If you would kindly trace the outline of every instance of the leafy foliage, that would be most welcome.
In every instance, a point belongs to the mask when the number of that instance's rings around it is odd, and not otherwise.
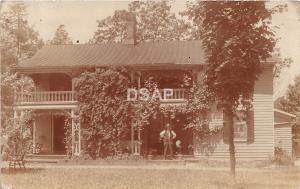
[[[227,103],[231,106],[237,103],[241,94],[244,99],[251,99],[253,94],[254,84],[262,69],[262,62],[271,57],[275,44],[274,33],[270,27],[271,13],[265,7],[265,2],[214,2],[210,3],[202,3],[201,10],[199,10],[203,29],[201,33],[203,37],[203,43],[206,48],[206,54],[209,64],[207,71],[207,83],[219,99],[222,104]],[[214,15],[212,17],[208,15]]]
[[[54,38],[48,42],[52,45],[63,45],[72,44],[72,40],[70,38],[68,33],[65,28],[65,25],[61,24],[61,26],[60,24],[55,32],[54,37]]]
[[[275,102],[275,107],[284,111],[291,113],[295,113],[299,110],[296,108],[300,106],[300,75],[299,75],[295,78],[293,86],[291,83],[288,87],[288,89],[286,95],[277,99]]]
[[[39,37],[38,33],[34,29],[33,27],[29,26],[27,19],[26,8],[27,10],[27,5],[23,2],[12,2],[8,4],[8,10],[1,12],[0,19],[0,26],[1,30],[0,39],[0,43],[2,46],[2,61],[1,63],[3,71],[7,71],[10,67],[16,64],[18,60],[26,58],[33,56],[38,49],[43,45],[43,41]]]
[[[285,150],[280,147],[275,147],[274,158],[274,162],[278,165],[291,165],[293,164],[293,160],[292,156],[288,154],[289,153],[285,151]]]
[[[183,40],[190,39],[188,27],[189,25],[182,19],[177,18],[175,14],[171,12],[171,5],[166,1],[134,1],[129,4],[128,10],[119,10],[115,11],[113,16],[110,16],[102,20],[98,20],[98,28],[93,37],[90,41],[92,43],[99,43],[112,41],[119,42],[123,41],[126,31],[126,19],[129,12],[136,14],[137,26],[136,38],[138,42],[149,41],[162,41]]]
[[[180,40],[184,40],[189,38],[188,30],[188,26],[186,22],[182,19],[177,18],[175,14],[171,12],[171,4],[167,1],[135,1],[130,3],[128,8],[129,12],[135,13],[137,18],[137,41],[165,41]]]
[[[15,92],[19,92],[22,88],[24,94],[28,93],[32,91],[34,87],[34,84],[32,79],[26,76],[20,77],[18,77],[17,73],[6,72],[2,74],[1,75],[1,85],[0,85],[2,89],[1,101],[4,102],[1,104],[3,109],[4,106],[12,106],[14,101],[14,96]]]
[[[78,92],[79,108],[79,115],[83,131],[83,136],[86,140],[86,152],[94,159],[98,156],[104,157],[118,150],[120,141],[128,132],[130,127],[133,126],[133,129],[144,129],[151,125],[151,121],[160,114],[170,116],[170,121],[175,121],[175,118],[182,117],[186,118],[185,129],[192,129],[197,137],[211,136],[217,133],[217,128],[210,128],[208,124],[209,120],[208,116],[212,101],[212,97],[207,88],[195,83],[191,88],[192,81],[188,74],[184,77],[180,78],[182,87],[190,90],[188,96],[188,103],[176,106],[172,105],[167,105],[161,106],[161,102],[157,99],[148,98],[149,100],[126,101],[126,96],[127,88],[133,85],[130,81],[128,76],[130,72],[126,69],[122,68],[112,68],[100,69],[95,71],[85,72],[80,75],[76,80],[75,88]],[[163,85],[164,80],[162,74],[155,74],[150,71],[146,73],[143,72],[142,87],[147,88],[151,93],[158,88],[159,85]],[[171,72],[164,75],[168,80],[172,76]],[[180,81],[174,81],[176,85]]]
[[[0,19],[0,26],[1,30],[0,35],[0,40],[1,48],[0,46],[1,66],[1,113],[6,114],[11,114],[11,110],[10,108],[13,104],[13,95],[15,91],[19,91],[23,88],[25,94],[33,89],[33,81],[26,77],[19,77],[11,69],[19,60],[33,56],[38,49],[43,45],[43,41],[39,37],[38,33],[34,29],[33,27],[29,26],[27,19],[27,5],[23,2],[10,2],[6,11],[1,10]]]
[[[72,122],[71,117],[67,117],[65,120],[64,128],[64,132],[65,136],[64,141],[66,151],[66,155],[70,158],[72,155]]]
[[[268,10],[265,6],[265,2],[208,2],[196,1],[198,2],[188,4],[188,9],[185,14],[198,25],[201,26],[199,33],[204,47],[208,65],[206,69],[206,75],[205,82],[209,89],[215,95],[218,106],[224,110],[228,118],[229,138],[229,147],[231,167],[231,172],[235,175],[235,149],[233,140],[233,119],[237,107],[241,105],[247,109],[251,107],[252,96],[256,79],[259,77],[263,67],[263,62],[270,58],[276,44],[276,40],[274,36],[274,32],[270,26],[273,10]]]
[[[134,129],[142,129],[149,125],[151,119],[157,116],[157,115],[160,111],[160,103],[159,99],[154,99],[150,98],[150,99],[146,101],[142,100],[139,100],[132,102],[132,109],[133,109],[131,113],[133,118],[132,121]],[[146,80],[145,78],[144,88],[148,89],[152,94],[154,90],[158,89],[158,84],[156,78],[152,76],[149,76],[145,75]]]
[[[84,134],[87,141],[87,149],[93,149],[100,145],[103,148],[101,151],[113,152],[118,150],[119,143],[122,136],[129,129],[131,117],[127,114],[130,110],[130,103],[126,99],[126,93],[130,83],[129,78],[123,68],[109,68],[107,69],[98,69],[94,72],[84,72],[75,80],[75,88],[78,92],[79,110],[79,114],[84,131]],[[104,143],[107,145],[102,145]]]
[[[1,117],[2,115],[1,123],[2,127],[1,140],[2,138],[1,144],[7,157],[14,155],[12,154],[27,153],[31,144],[30,142],[31,136],[30,128],[31,130],[31,124],[32,114],[30,110],[23,111],[23,117],[19,118],[14,118],[12,106],[13,102],[13,96],[15,91],[20,91],[21,87],[23,89],[23,93],[25,94],[33,90],[33,82],[30,78],[26,77],[18,77],[17,74],[13,74],[6,72],[1,75],[1,88],[6,91],[5,96],[2,96],[2,101],[6,103],[1,103]]]
[[[11,158],[17,155],[25,155],[30,152],[32,145],[32,137],[31,133],[32,121],[32,115],[30,110],[26,110],[28,111],[23,111],[23,115],[20,116],[22,117],[14,118],[12,112],[6,112],[2,114],[3,118],[2,123],[1,144],[1,152],[4,157],[4,159]]]
[[[210,117],[209,117],[214,98],[213,93],[211,93],[207,86],[201,86],[194,84],[190,91],[188,102],[186,107],[185,112],[187,115],[189,121],[187,125],[187,128],[193,128],[196,139],[200,140],[210,135],[216,135],[218,132],[220,128],[216,128],[212,127],[209,126]]]
[[[175,123],[176,119],[180,119],[182,125],[185,130],[192,130],[194,138],[198,141],[195,144],[194,149],[197,150],[202,147],[201,144],[205,142],[209,147],[210,149],[214,149],[215,145],[217,141],[212,139],[216,137],[220,133],[221,127],[212,127],[210,124],[210,112],[214,102],[214,97],[206,85],[203,85],[203,83],[195,81],[191,78],[191,73],[187,72],[186,73],[182,72],[183,73],[174,72],[176,77],[172,80],[173,82],[168,82],[168,86],[176,85],[187,90],[187,103],[174,106],[165,104],[162,106],[153,106],[156,107],[149,118],[149,121],[158,114],[164,115],[170,118],[170,123]],[[156,81],[157,85],[164,86],[164,81],[170,79],[172,76],[172,72],[165,74],[154,74],[150,72],[148,74],[152,80]],[[152,102],[147,102],[148,106]],[[209,138],[210,142],[207,143]]]

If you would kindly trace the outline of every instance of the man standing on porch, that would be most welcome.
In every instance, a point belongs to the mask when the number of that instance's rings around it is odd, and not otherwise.
[[[171,158],[173,158],[173,141],[176,137],[176,133],[172,130],[171,131],[171,127],[169,123],[167,123],[164,130],[160,133],[160,137],[163,139],[164,145],[164,158],[165,160],[167,155],[167,151],[169,148]]]

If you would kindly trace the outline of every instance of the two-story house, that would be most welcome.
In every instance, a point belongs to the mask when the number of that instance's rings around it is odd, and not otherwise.
[[[204,52],[200,41],[190,41],[154,42],[136,43],[135,36],[135,24],[134,19],[128,21],[127,38],[122,43],[59,45],[45,46],[31,58],[19,63],[16,69],[20,74],[24,74],[32,78],[35,84],[35,91],[25,95],[21,91],[16,94],[14,109],[17,113],[25,109],[32,109],[40,114],[33,120],[33,144],[41,144],[40,154],[66,154],[63,141],[65,136],[64,129],[64,116],[56,112],[68,112],[72,117],[78,106],[74,89],[74,75],[84,69],[95,69],[107,66],[116,65],[129,67],[137,84],[141,85],[142,76],[141,72],[153,71],[161,73],[162,77],[166,77],[163,87],[175,89],[173,95],[162,103],[174,105],[185,102],[185,92],[176,82],[168,82],[168,72],[174,72],[189,71],[198,76],[206,65]],[[273,97],[273,69],[274,61],[264,62],[263,71],[256,82],[253,97],[253,112],[246,123],[235,123],[235,135],[236,155],[237,159],[267,159],[274,154],[274,120]],[[163,118],[158,120],[148,132],[136,137],[134,133],[129,137],[128,144],[132,153],[141,153],[141,147],[138,140],[147,140],[147,149],[154,149],[159,153],[161,147],[158,141],[159,131],[164,127]],[[202,156],[208,142],[200,145],[193,138],[192,133],[185,131],[181,131],[180,124],[174,128],[185,149],[184,154],[193,153],[194,156]],[[210,153],[211,158],[222,158],[229,157],[228,148],[226,141],[226,131],[218,140],[216,140]],[[73,155],[77,156],[81,154],[80,124],[72,122],[72,134],[79,133],[79,140],[72,136]],[[222,112],[216,110],[211,113],[211,125],[223,127],[224,120]]]

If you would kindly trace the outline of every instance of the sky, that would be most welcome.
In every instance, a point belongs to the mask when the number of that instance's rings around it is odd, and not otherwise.
[[[108,16],[113,15],[114,10],[123,9],[127,9],[129,1],[122,1],[117,1],[39,1],[41,2],[35,1],[28,2],[28,21],[39,33],[44,40],[52,39],[55,31],[60,24],[65,24],[67,30],[73,42],[79,41],[79,43],[84,43],[91,39],[97,27],[97,23],[96,20],[103,19]],[[289,6],[287,11],[273,16],[272,22],[274,26],[279,26],[279,29],[276,29],[276,36],[279,40],[277,46],[279,47],[282,58],[292,58],[293,62],[290,68],[283,70],[281,76],[275,80],[274,98],[284,95],[288,85],[292,83],[296,74],[299,74],[300,70],[300,2],[284,2]],[[185,9],[185,1],[181,0],[172,0],[172,11],[176,13]],[[269,2],[267,7],[272,7],[283,2]]]
[[[28,13],[29,11],[28,18],[30,24],[34,25],[44,39],[52,39],[55,31],[59,24],[65,24],[68,32],[71,38],[75,43],[78,39],[80,43],[84,43],[91,39],[93,35],[97,28],[97,24],[96,20],[100,20],[112,15],[115,10],[126,9],[128,8],[128,3],[131,1],[122,1],[63,1],[33,2],[29,2]],[[176,13],[185,9],[185,1],[172,1],[172,11]]]

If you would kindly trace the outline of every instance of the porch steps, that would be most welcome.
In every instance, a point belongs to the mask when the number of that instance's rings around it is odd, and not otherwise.
[[[25,161],[29,163],[58,163],[64,160],[67,157],[64,155],[28,155],[25,157]]]

